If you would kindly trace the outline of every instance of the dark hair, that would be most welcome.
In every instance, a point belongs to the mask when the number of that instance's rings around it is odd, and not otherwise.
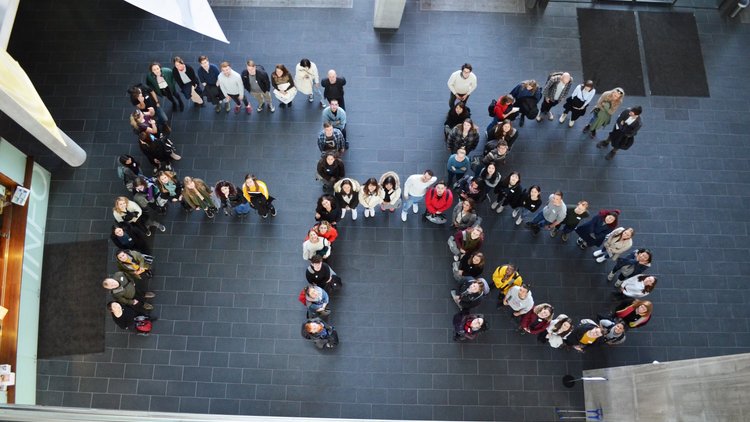
[[[528,189],[529,195],[531,191],[531,190],[536,189],[539,193],[541,196],[542,191],[540,186],[538,185],[533,185]]]
[[[342,181],[340,186],[342,191],[344,186],[349,186],[352,192],[354,191],[353,189],[353,185],[349,179],[345,179]]]
[[[229,188],[229,195],[227,196],[235,196],[237,193],[236,187],[230,182],[225,180],[220,180],[215,186],[214,191],[218,198],[223,198],[224,196],[221,190],[224,186]]]
[[[654,279],[654,283],[652,285],[648,286],[644,285],[643,293],[650,293],[655,287],[658,281],[657,277],[653,275],[639,275],[638,280],[642,282],[646,279],[646,278],[651,277]]]
[[[120,155],[118,159],[120,163],[121,164],[127,166],[126,162],[129,158],[134,164],[136,162],[134,158],[134,157],[131,156],[127,154],[122,154],[124,155]]]
[[[483,267],[485,263],[485,257],[483,253],[482,252],[476,251],[471,256],[469,260],[469,262],[471,262],[475,256],[480,258],[480,262],[481,263],[477,264]]]
[[[445,180],[440,179],[442,180],[438,180],[435,184],[434,187],[437,187],[438,185],[442,185],[446,187],[447,189],[447,185],[445,181]]]
[[[148,187],[148,182],[145,177],[139,176],[135,178],[133,182],[133,191],[136,188],[140,186],[144,186]]]
[[[636,115],[640,115],[642,112],[642,107],[640,106],[636,106],[634,107],[633,107],[629,110],[632,112]]]
[[[563,196],[563,192],[558,190],[553,193],[553,195],[559,195],[562,200]]]
[[[636,250],[635,254],[642,253],[647,253],[649,258],[648,261],[650,264],[652,261],[653,256],[651,250],[644,248]]]
[[[514,171],[510,173],[503,179],[502,183],[506,185],[510,186],[510,177],[515,174],[516,175],[518,176],[518,180],[517,184],[518,186],[521,182],[520,172]]]
[[[521,284],[520,287],[524,288],[530,291],[531,289],[531,285],[529,283],[525,282]]]
[[[594,84],[595,83],[591,80],[586,80],[583,85],[584,87],[588,87],[593,88]]]
[[[183,60],[178,56],[174,56],[174,57],[172,61],[174,62],[172,63],[176,63],[185,64]]]
[[[200,63],[205,60],[208,61],[208,57],[204,55],[200,55],[198,58],[198,62]]]
[[[331,203],[331,208],[334,209],[335,207],[335,202],[334,198],[330,195],[326,194],[322,194],[319,198],[317,202],[317,207],[322,207],[322,204],[323,200],[327,200]]]
[[[119,261],[120,260],[116,257],[121,253],[125,253],[127,255],[132,259],[133,257],[129,250],[121,249],[117,249],[115,252],[114,257],[115,255],[115,259]]]
[[[560,319],[553,327],[553,332],[559,336],[561,336],[570,332],[573,328],[573,322],[571,318],[569,317],[565,317],[567,318]],[[564,333],[560,333],[559,331],[562,326],[565,322],[569,322],[569,329]]]
[[[113,303],[117,303],[117,301],[113,301],[115,300],[108,302],[106,305],[107,308],[111,313],[112,309],[112,305]]]
[[[456,103],[453,108],[455,111],[455,107],[459,106],[463,109],[466,109],[466,105],[465,102],[461,101],[460,101]]]
[[[323,262],[323,258],[319,255],[314,255],[308,260],[312,263],[321,263]]]
[[[472,130],[473,128],[473,121],[470,117],[466,117],[468,118],[464,119],[463,123],[469,122],[472,126]]]
[[[310,68],[311,66],[311,62],[310,60],[306,58],[302,58],[299,64],[303,67]]]
[[[513,96],[509,94],[507,94],[501,97],[499,102],[504,105],[506,105],[513,104],[515,100]],[[509,122],[507,119],[502,122]]]
[[[378,182],[374,177],[373,179],[372,177],[367,180],[363,184],[362,188],[366,195],[369,195],[370,193],[369,189],[367,187],[371,185],[376,187],[374,194],[377,194],[377,189],[379,186]]]
[[[429,169],[425,169],[427,170],[424,170],[423,174],[425,173],[427,174],[431,177],[435,176],[434,175],[433,171]]]
[[[330,122],[326,121],[323,124],[323,128],[326,128],[333,127],[333,126]]]
[[[384,179],[382,184],[381,185],[384,189],[387,183],[388,184],[390,183],[393,189],[394,189],[397,187],[396,182],[394,177],[389,175]]]
[[[461,68],[462,72],[465,69],[467,69],[471,71],[473,70],[472,65],[468,63],[464,63]]]
[[[476,207],[476,203],[472,198],[468,198],[463,201],[464,203],[468,203],[470,207],[469,208],[470,211],[472,212],[476,212],[475,207]],[[463,207],[463,204],[462,205]]]
[[[159,62],[153,61],[155,62],[151,62],[149,66],[149,72],[152,72],[152,69],[155,64],[161,68],[161,64]]]
[[[278,69],[282,70],[282,76],[285,75],[289,75],[289,71],[288,70],[285,66],[284,64],[277,64],[274,69]]]
[[[489,329],[489,325],[486,318],[481,314],[475,314],[473,319],[482,318],[483,322],[480,328],[479,329],[474,331],[476,333],[482,332],[487,330]]]

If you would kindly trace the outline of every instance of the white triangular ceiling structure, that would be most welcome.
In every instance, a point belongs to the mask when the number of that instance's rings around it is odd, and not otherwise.
[[[124,0],[128,3],[169,21],[204,35],[226,43],[229,43],[220,26],[207,0]]]

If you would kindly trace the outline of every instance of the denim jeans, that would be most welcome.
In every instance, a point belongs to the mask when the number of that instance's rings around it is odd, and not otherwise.
[[[545,217],[544,216],[543,212],[539,212],[531,221],[530,223],[539,227],[539,228],[543,228],[546,226],[551,224],[551,222],[547,221]]]
[[[519,208],[520,212],[520,213],[518,217],[521,217],[523,221],[524,220],[527,220],[527,217],[533,214],[533,212],[522,206],[518,208],[515,208],[514,211]]]
[[[412,205],[417,204],[422,201],[423,201],[424,197],[425,196],[409,196],[403,203],[403,211],[406,212]]]
[[[246,202],[239,205],[238,205],[234,208],[234,212],[238,215],[245,215],[249,213],[251,209],[250,204]]]

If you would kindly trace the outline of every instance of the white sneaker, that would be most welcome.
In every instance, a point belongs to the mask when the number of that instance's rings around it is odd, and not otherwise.
[[[600,249],[598,249],[594,251],[593,254],[594,257],[598,257],[602,255],[603,253],[604,252]]]
[[[401,218],[403,222],[406,222],[407,220],[407,215],[408,215],[406,211],[402,211],[401,214]]]
[[[352,209],[352,221],[357,220],[358,215],[358,211],[356,209]]]
[[[554,116],[552,112],[548,112],[548,118],[550,121],[554,120]]]
[[[520,215],[516,220],[516,225],[521,225],[521,224],[523,220],[523,219]]]
[[[520,211],[520,209],[514,209],[512,213],[512,217],[515,218],[517,217]]]
[[[542,121],[541,114],[538,114],[535,119],[537,122],[541,122]]]
[[[567,117],[567,113],[563,113],[563,115],[562,113],[559,119],[559,123],[564,123]]]
[[[491,203],[491,209],[496,209],[499,204],[497,201],[495,201]]]
[[[597,258],[596,257],[596,262],[599,263],[603,263],[607,259],[606,257],[602,255]]]
[[[570,120],[568,125],[571,129],[575,124],[575,121],[574,120]]]
[[[500,205],[502,206],[497,207],[496,212],[499,214],[503,212],[504,208],[504,206]]]
[[[341,219],[345,218],[346,214],[346,209],[342,209],[341,218]]]
[[[412,203],[412,210],[414,214],[418,213],[418,206],[415,202],[413,205]]]

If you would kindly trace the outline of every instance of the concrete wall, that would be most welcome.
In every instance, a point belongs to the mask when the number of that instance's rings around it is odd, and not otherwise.
[[[584,385],[586,409],[603,408],[604,421],[652,422],[671,421],[742,422],[750,420],[750,354],[735,355],[602,369],[584,371],[584,376],[607,377],[607,382],[588,382]]]

